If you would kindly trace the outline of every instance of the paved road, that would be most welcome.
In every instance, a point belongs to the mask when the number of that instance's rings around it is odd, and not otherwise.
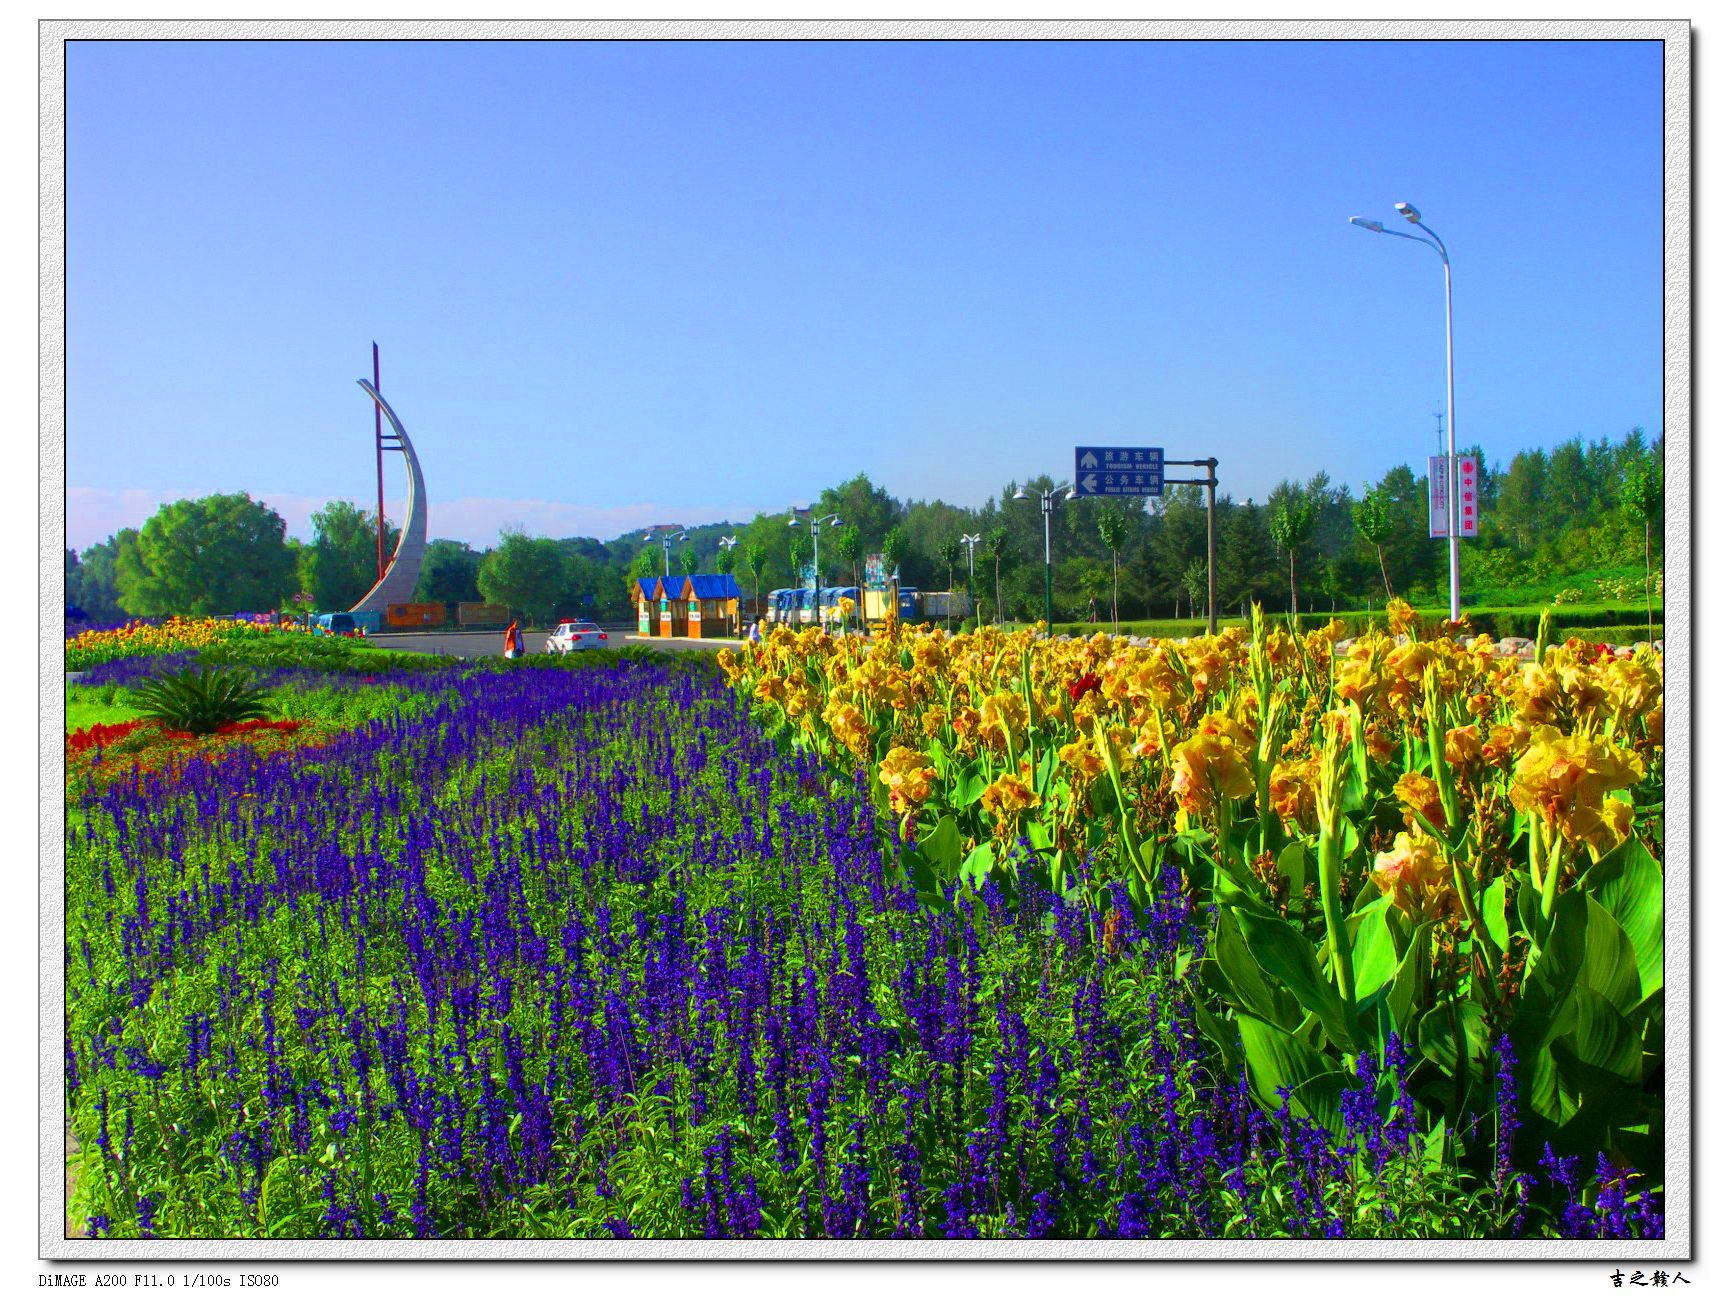
[[[503,632],[490,630],[463,632],[413,632],[383,633],[367,638],[371,643],[392,649],[475,658],[502,654]],[[715,651],[727,646],[738,646],[737,640],[642,637],[633,632],[608,631],[609,645],[637,645],[665,649],[701,649]],[[547,633],[543,631],[524,632],[524,648],[531,654],[540,653],[545,647]]]

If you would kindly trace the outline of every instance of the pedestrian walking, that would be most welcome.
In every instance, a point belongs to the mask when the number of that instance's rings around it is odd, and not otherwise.
[[[505,632],[504,641],[504,657],[511,660],[523,656],[523,638],[517,622],[512,620]]]

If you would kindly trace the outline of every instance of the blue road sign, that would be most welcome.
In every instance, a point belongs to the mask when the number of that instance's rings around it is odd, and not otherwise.
[[[1077,447],[1075,451],[1075,488],[1078,496],[1158,496],[1163,494],[1163,448]]]

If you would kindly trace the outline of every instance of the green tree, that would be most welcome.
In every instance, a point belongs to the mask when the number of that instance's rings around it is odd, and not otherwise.
[[[68,575],[67,602],[82,608],[89,621],[101,623],[117,622],[125,618],[125,611],[121,608],[115,567],[119,544],[116,536],[111,535],[108,539],[87,548],[79,555],[77,565]],[[135,538],[135,530],[125,530]]]
[[[629,567],[628,576],[634,579],[652,578],[656,576],[661,565],[661,558],[656,547],[645,547],[636,554]]]
[[[1276,544],[1288,554],[1290,569],[1291,611],[1295,619],[1299,612],[1297,590],[1297,550],[1307,544],[1315,523],[1315,512],[1313,504],[1308,498],[1295,498],[1280,502],[1270,508],[1269,527]]]
[[[1621,489],[1621,504],[1625,517],[1643,528],[1645,543],[1645,590],[1648,613],[1648,640],[1655,638],[1652,590],[1651,534],[1653,522],[1662,518],[1663,504],[1662,466],[1655,458],[1647,457],[1629,467]]]
[[[1110,593],[1113,585],[1112,576],[1105,565],[1090,557],[1077,555],[1064,564],[1064,585],[1089,601],[1089,622],[1094,621],[1094,611],[1091,607]]]
[[[1371,487],[1366,483],[1363,497],[1352,508],[1353,524],[1358,534],[1375,549],[1387,599],[1391,602],[1393,595],[1389,580],[1383,547],[1391,535],[1393,526],[1388,498],[1380,489]]]
[[[1010,531],[1005,525],[998,525],[985,535],[983,542],[985,556],[992,565],[994,597],[997,623],[1003,622],[1002,574],[1006,561],[1012,564],[1011,539]]]
[[[691,575],[698,572],[698,564],[695,546],[691,544],[687,544],[679,550],[676,558],[679,569],[680,575]]]
[[[814,517],[838,513],[844,525],[857,526],[863,540],[874,542],[882,538],[888,530],[901,519],[903,511],[898,502],[883,489],[874,485],[865,474],[861,473],[846,482],[822,491],[813,509]],[[828,550],[828,538],[824,537],[824,549]]]
[[[282,517],[245,493],[171,502],[160,507],[137,533],[127,530],[118,535],[115,571],[122,609],[135,616],[202,615],[274,610],[294,588],[293,562]]]
[[[1265,517],[1267,511],[1251,502],[1239,505],[1222,496],[1216,507],[1220,537],[1217,575],[1219,602],[1222,606],[1236,607],[1246,615],[1252,602],[1263,601],[1276,590],[1280,581],[1277,571],[1278,559]]]
[[[741,561],[753,584],[753,595],[756,609],[760,617],[762,613],[762,582],[768,557],[766,549],[759,541],[751,540],[741,543]]]
[[[732,574],[736,566],[736,561],[733,547],[721,547],[717,553],[715,565],[717,572],[721,574]]]
[[[937,558],[939,565],[946,573],[946,590],[954,591],[954,571],[960,560],[963,546],[958,539],[948,538],[939,543],[937,550]]]
[[[1151,576],[1144,594],[1149,603],[1178,600],[1188,592],[1181,578],[1193,560],[1205,560],[1207,544],[1207,518],[1202,488],[1191,485],[1177,485],[1168,489],[1166,495],[1158,500],[1157,526],[1145,549],[1145,562],[1138,567]],[[1219,511],[1219,520],[1223,521],[1224,511]]]
[[[1098,527],[1101,540],[1111,552],[1111,601],[1113,634],[1118,632],[1118,557],[1129,535],[1129,521],[1118,507],[1111,505],[1099,510]]]
[[[438,602],[450,605],[481,600],[477,579],[484,556],[464,542],[448,539],[435,539],[428,544],[423,556],[419,576],[413,597],[416,602]]]
[[[1183,572],[1181,580],[1183,590],[1189,599],[1189,615],[1194,618],[1198,606],[1205,608],[1207,592],[1208,568],[1205,560],[1197,558],[1191,561]]]
[[[522,532],[508,529],[501,532],[499,545],[487,554],[476,577],[479,588],[487,602],[506,606],[515,614],[521,614],[532,623],[545,624],[554,617],[565,594],[566,565],[557,542],[546,538],[533,538]]]
[[[888,529],[883,539],[881,551],[885,577],[892,582],[899,569],[908,549],[908,540],[903,528],[898,525]]]
[[[1392,588],[1399,593],[1415,593],[1418,589],[1434,587],[1439,562],[1445,563],[1445,550],[1429,539],[1428,479],[1415,477],[1409,466],[1401,464],[1389,470],[1376,486],[1387,501],[1391,524],[1390,537],[1383,547]]]
[[[614,574],[607,566],[563,542],[557,542],[562,561],[560,609],[555,612],[554,618],[584,617],[589,618],[605,618],[622,617],[626,614],[626,601]]]
[[[859,570],[864,556],[864,541],[860,526],[850,523],[846,523],[835,531],[833,545],[837,559],[851,572],[853,586],[859,586],[860,580]]]
[[[319,610],[348,610],[378,582],[376,519],[350,501],[332,500],[313,514],[314,540],[301,547],[297,561],[300,588],[312,595]],[[400,531],[386,520],[386,558],[396,546]]]

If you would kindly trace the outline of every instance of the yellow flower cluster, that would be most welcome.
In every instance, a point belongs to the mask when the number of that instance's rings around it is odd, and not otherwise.
[[[219,618],[189,618],[171,617],[158,626],[136,621],[114,629],[83,632],[65,642],[65,666],[68,671],[78,671],[96,664],[125,657],[165,654],[205,648],[219,643],[286,630],[305,632],[304,626],[277,628],[268,623]]]
[[[896,812],[912,819],[955,815],[967,836],[1003,835],[1037,821],[1053,846],[1084,848],[1090,819],[1126,822],[1112,842],[1142,843],[1189,825],[1219,837],[1246,823],[1303,837],[1318,834],[1318,787],[1324,735],[1358,765],[1364,835],[1377,808],[1398,807],[1407,824],[1392,850],[1375,859],[1374,877],[1406,910],[1434,912],[1452,887],[1435,835],[1456,839],[1468,824],[1501,825],[1499,808],[1531,813],[1570,847],[1599,853],[1631,833],[1633,805],[1612,792],[1626,791],[1662,760],[1663,660],[1650,650],[1620,660],[1576,641],[1549,648],[1541,664],[1499,657],[1486,636],[1462,645],[1448,638],[1416,640],[1411,609],[1395,601],[1388,631],[1371,631],[1338,653],[1339,622],[1298,637],[1272,619],[1210,637],[1136,645],[1121,637],[1061,640],[989,627],[961,635],[894,624],[866,640],[777,627],[762,643],[720,657],[723,673],[771,721],[840,761],[856,762],[876,775]]]

